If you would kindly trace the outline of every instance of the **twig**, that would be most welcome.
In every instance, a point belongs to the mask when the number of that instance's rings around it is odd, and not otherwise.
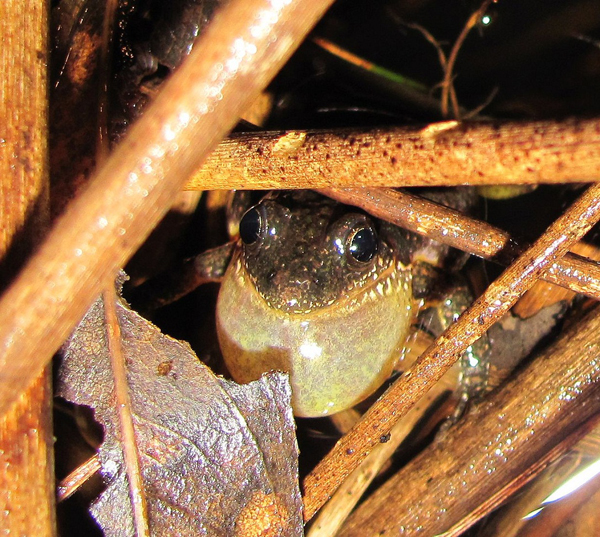
[[[438,383],[439,390],[433,389],[408,412],[406,416],[393,427],[383,443],[378,444],[358,468],[352,472],[332,497],[319,512],[306,536],[309,537],[329,537],[336,534],[383,466],[412,431],[419,420],[423,418],[423,412],[448,388]]]
[[[346,435],[340,439],[334,448],[305,479],[305,519],[309,520],[341,483],[349,473],[355,469],[381,437],[431,388],[454,363],[470,344],[475,341],[499,319],[538,278],[600,219],[600,185],[592,186],[522,255],[462,314],[457,322],[451,325],[403,376],[399,378],[367,412],[359,423]]]
[[[520,184],[597,181],[600,174],[600,126],[598,120],[572,120],[565,121],[440,123],[424,127],[412,127],[358,130],[272,132],[257,134],[235,134],[221,144],[184,187],[189,190],[244,188],[256,189],[293,188],[408,186],[507,184]]]
[[[517,240],[508,233],[485,222],[474,219],[461,213],[410,193],[389,189],[374,189],[370,188],[358,189],[319,189],[321,193],[344,203],[358,206],[375,216],[440,242],[462,250],[469,253],[507,266],[521,253],[529,246]],[[542,275],[543,279],[600,301],[600,264],[569,252]]]
[[[59,483],[57,487],[57,503],[65,500],[71,496],[86,482],[101,469],[101,465],[98,454],[96,454],[79,466]]]
[[[455,65],[458,53],[468,34],[488,8],[490,4],[497,0],[485,0],[479,8],[471,15],[453,46],[445,66],[445,74],[442,86],[442,95],[441,99],[442,113],[443,117],[448,117],[448,105],[449,97],[452,101],[453,111],[455,119],[460,119],[460,112],[458,102],[452,81],[454,65]]]
[[[121,442],[128,485],[136,537],[149,537],[150,533],[149,529],[146,496],[141,474],[139,453],[135,434],[126,365],[121,343],[121,330],[116,310],[117,296],[113,284],[103,292],[103,299],[108,346],[114,382],[114,388],[115,406],[117,410]]]
[[[103,283],[136,249],[167,210],[186,179],[233,125],[239,115],[279,69],[331,2],[319,0],[295,0],[288,2],[274,2],[267,0],[233,0],[220,11],[182,66],[167,82],[164,89],[86,189],[67,210],[44,243],[0,302],[0,345],[3,351],[0,360],[0,414],[5,413],[9,406],[41,370],[101,289]]]
[[[369,498],[351,517],[340,533],[346,537],[385,535],[412,535],[420,533],[419,528],[426,528],[426,535],[456,536],[493,509],[573,444],[597,424],[600,409],[598,355],[600,340],[600,310],[596,310],[566,332],[529,366],[472,411],[443,437],[410,462]]]

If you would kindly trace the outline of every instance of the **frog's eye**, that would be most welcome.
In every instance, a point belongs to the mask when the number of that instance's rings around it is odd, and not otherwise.
[[[245,213],[240,222],[239,227],[239,231],[240,237],[245,244],[248,245],[254,244],[260,237],[263,226],[263,217],[260,212],[256,207],[252,207]]]
[[[371,260],[377,252],[378,246],[377,236],[375,230],[371,227],[362,227],[357,229],[350,235],[348,244],[349,244],[348,250],[351,256],[358,262],[365,263]]]

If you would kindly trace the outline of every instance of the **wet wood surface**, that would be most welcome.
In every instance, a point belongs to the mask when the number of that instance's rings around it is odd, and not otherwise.
[[[600,410],[600,371],[598,357],[600,342],[600,311],[596,308],[588,317],[565,333],[527,368],[486,401],[474,409],[439,441],[429,447],[385,484],[350,517],[341,534],[347,536],[396,535],[443,536],[457,535],[501,502],[505,495],[522,485],[553,459],[572,445],[592,426]]]
[[[3,290],[17,272],[39,241],[48,224],[47,93],[47,16],[49,8],[47,2],[7,0],[0,5],[0,31],[4,42],[0,50],[0,71],[3,75],[0,81],[0,123],[3,127],[0,144],[0,279]],[[0,525],[3,535],[55,536],[54,485],[51,372],[47,367],[0,420]],[[8,386],[4,390],[12,391],[14,387]]]
[[[597,119],[561,121],[515,122],[464,122],[449,121],[417,127],[397,127],[384,129],[321,131],[296,131],[253,134],[236,134],[224,141],[187,183],[186,189],[252,188],[257,189],[286,188],[322,188],[332,186],[374,187],[389,186],[413,186],[551,183],[596,181],[600,173],[600,124]]]

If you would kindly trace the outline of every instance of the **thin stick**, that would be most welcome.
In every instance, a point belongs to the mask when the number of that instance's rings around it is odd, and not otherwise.
[[[443,116],[447,118],[448,112],[448,102],[450,97],[452,102],[454,117],[458,120],[460,112],[457,99],[452,81],[453,71],[459,51],[468,34],[488,8],[494,0],[485,0],[479,8],[472,14],[463,28],[452,49],[449,55],[448,60],[445,66],[445,74],[442,86],[442,92],[441,103]]]
[[[328,537],[336,534],[383,466],[390,458],[401,444],[414,429],[415,425],[423,418],[423,412],[448,388],[439,383],[436,387],[425,395],[418,404],[412,407],[405,417],[393,426],[384,443],[379,443],[357,469],[353,471],[319,512],[307,533],[307,537]]]
[[[367,412],[359,423],[346,435],[340,439],[334,448],[305,479],[305,519],[309,520],[341,483],[349,473],[355,469],[381,437],[434,385],[462,354],[468,346],[475,341],[499,319],[538,278],[600,219],[600,185],[593,185],[522,255],[462,314],[457,322],[451,325],[403,376],[399,378]]]
[[[186,179],[232,126],[239,115],[279,69],[331,2],[326,0],[292,0],[286,3],[267,0],[232,0],[218,14],[182,66],[165,85],[164,89],[86,189],[59,220],[47,239],[0,302],[0,414],[6,412],[9,406],[41,370],[95,297],[100,293],[103,283],[136,249],[167,210]]]
[[[356,510],[340,534],[348,537],[386,535],[419,535],[421,527],[427,535],[456,536],[499,505],[540,471],[552,460],[564,452],[593,427],[597,427],[600,410],[598,352],[600,341],[600,310],[596,310],[564,333],[526,368],[522,370],[501,389],[493,393],[462,420],[392,477]]]
[[[361,207],[371,214],[417,233],[472,254],[507,266],[520,254],[524,252],[528,245],[515,240],[510,234],[485,222],[474,219],[459,212],[410,193],[389,189],[374,189],[370,188],[358,189],[319,189],[321,193],[344,203]],[[542,275],[542,279],[583,294],[600,301],[600,264],[574,254],[568,253]]]
[[[574,119],[562,121],[509,122],[444,122],[422,127],[400,127],[360,130],[270,132],[255,134],[236,134],[222,142],[201,168],[197,168],[185,187],[189,190],[244,188],[257,189],[290,188],[430,186],[501,184],[523,184],[596,181],[600,175],[600,124],[598,119]]]
[[[60,482],[57,488],[56,502],[58,503],[67,499],[71,496],[85,483],[95,474],[101,469],[101,464],[98,455],[96,454],[78,467]]]
[[[116,302],[117,298],[115,290],[112,286],[104,291],[103,296],[109,354],[111,359],[111,364],[114,381],[115,406],[118,412],[120,436],[129,490],[133,519],[137,537],[148,537],[150,534],[149,530],[146,495],[142,480],[140,465],[140,460],[135,433],[126,366],[121,344],[121,330],[116,310]]]

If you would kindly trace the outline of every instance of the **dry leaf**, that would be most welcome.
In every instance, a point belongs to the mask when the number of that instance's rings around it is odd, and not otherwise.
[[[198,360],[188,345],[164,335],[154,326],[118,301],[117,312],[121,331],[138,452],[152,535],[224,535],[289,536],[302,534],[302,513],[297,471],[297,447],[290,400],[291,392],[287,375],[272,373],[253,383],[241,386],[216,376]],[[93,407],[96,419],[104,426],[105,437],[99,453],[107,489],[92,507],[92,513],[108,536],[135,535],[117,413],[102,301],[98,300],[90,309],[65,346],[59,377],[58,394],[73,402]]]

